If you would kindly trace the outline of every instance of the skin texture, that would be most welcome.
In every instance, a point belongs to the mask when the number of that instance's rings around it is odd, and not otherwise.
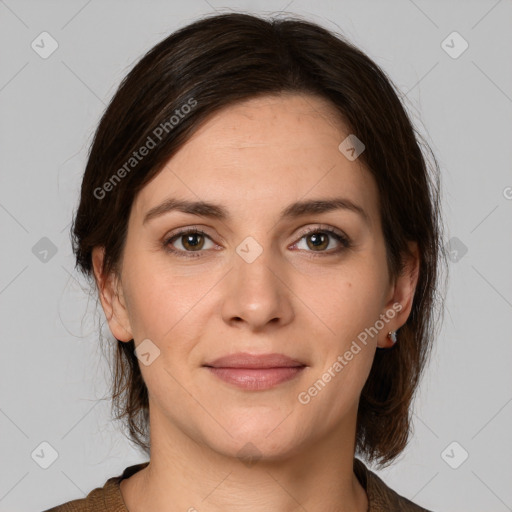
[[[102,248],[93,250],[93,261],[101,302],[113,336],[122,341],[151,339],[161,353],[149,366],[139,363],[150,397],[151,458],[149,466],[120,484],[129,511],[266,511],[367,511],[367,495],[352,471],[357,407],[360,394],[370,370],[376,347],[391,347],[387,332],[401,328],[410,313],[419,264],[416,245],[410,245],[416,256],[408,260],[406,272],[394,283],[389,280],[378,206],[378,190],[373,178],[357,159],[350,162],[337,147],[349,134],[327,101],[311,95],[288,94],[267,96],[232,105],[209,118],[157,176],[140,191],[132,206],[120,275],[101,276]],[[308,365],[296,378],[265,391],[248,391],[229,385],[202,366],[217,357],[238,352],[283,353]],[[398,302],[402,309],[343,367],[307,405],[296,398],[318,380],[365,328],[369,328]],[[211,201],[222,204],[233,217],[225,222],[175,211],[142,223],[146,213],[170,196],[181,199]],[[352,211],[342,209],[279,221],[280,210],[297,200],[345,197],[360,205],[368,214],[369,224]],[[180,257],[165,251],[165,242],[177,229],[194,226],[207,233],[192,240],[201,248],[199,254],[186,235],[175,238],[171,247],[200,257]],[[347,249],[331,235],[316,249],[311,234],[304,236],[305,228],[337,228],[348,236],[353,245]],[[250,264],[235,249],[250,235],[264,251]],[[246,465],[237,454],[245,446],[244,452],[258,460]]]

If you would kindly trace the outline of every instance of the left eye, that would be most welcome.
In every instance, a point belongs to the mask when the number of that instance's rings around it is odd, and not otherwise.
[[[304,239],[307,247],[308,248],[313,250],[309,252],[316,252],[325,253],[330,244],[329,238],[333,238],[342,246],[341,250],[340,248],[329,251],[327,254],[337,253],[344,248],[350,247],[350,242],[348,238],[337,232],[329,229],[314,229],[303,234],[299,241],[294,245],[298,245]]]

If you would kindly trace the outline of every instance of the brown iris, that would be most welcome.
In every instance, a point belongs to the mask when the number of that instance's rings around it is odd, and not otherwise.
[[[319,232],[320,233],[316,233],[309,235],[308,234],[306,238],[308,247],[316,250],[319,249],[324,249],[328,246],[329,238],[327,234]],[[311,245],[310,240],[314,240]],[[320,238],[323,237],[323,240]]]
[[[202,249],[204,244],[204,236],[200,233],[189,233],[187,234],[181,235],[182,242],[183,246],[186,250],[191,250],[193,251]],[[197,242],[197,237],[201,237],[201,241]]]

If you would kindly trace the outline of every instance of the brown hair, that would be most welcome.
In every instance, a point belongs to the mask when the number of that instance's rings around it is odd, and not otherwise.
[[[206,119],[220,109],[240,101],[262,95],[284,92],[314,94],[330,101],[346,125],[367,147],[359,157],[375,179],[380,193],[380,212],[390,276],[394,278],[403,271],[403,255],[407,250],[407,241],[417,241],[420,253],[419,277],[410,316],[398,333],[398,341],[392,348],[377,350],[369,376],[361,393],[357,419],[356,450],[372,462],[387,465],[405,448],[410,434],[412,400],[435,338],[434,312],[442,252],[442,225],[440,221],[439,168],[432,151],[413,127],[392,82],[372,60],[338,34],[298,18],[268,19],[241,13],[230,13],[205,17],[176,31],[151,49],[125,77],[102,117],[92,143],[82,183],[80,202],[71,230],[77,267],[88,277],[93,277],[91,255],[94,246],[105,247],[103,275],[119,271],[129,215],[135,196]],[[118,419],[125,419],[131,440],[149,454],[148,393],[140,371],[134,343],[117,341],[112,396]],[[144,145],[149,146],[150,139],[156,144],[142,159],[132,160],[134,152]],[[417,141],[422,141],[432,158],[430,167]]]

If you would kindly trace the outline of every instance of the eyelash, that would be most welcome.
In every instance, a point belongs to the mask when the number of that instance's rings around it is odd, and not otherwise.
[[[306,235],[321,233],[327,234],[331,236],[341,243],[342,247],[328,252],[305,251],[311,253],[311,257],[315,257],[330,256],[341,252],[352,247],[350,239],[340,232],[336,230],[328,228],[322,228],[316,227],[314,228],[310,228],[305,232],[301,236],[297,242],[294,245],[301,241]],[[180,237],[189,234],[199,234],[210,239],[212,238],[200,229],[191,227],[184,229],[166,238],[163,242],[164,249],[168,252],[177,255],[178,257],[191,258],[200,257],[203,251],[184,251],[172,248],[171,242]]]

